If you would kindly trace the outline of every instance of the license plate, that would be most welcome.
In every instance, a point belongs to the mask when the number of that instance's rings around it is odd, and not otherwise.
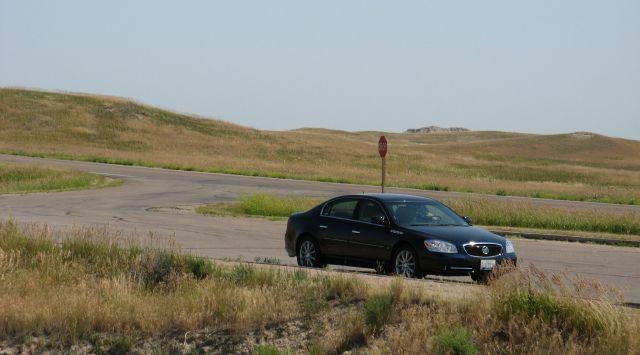
[[[481,260],[480,263],[480,270],[492,270],[495,266],[496,261],[494,260],[489,259],[485,260]]]

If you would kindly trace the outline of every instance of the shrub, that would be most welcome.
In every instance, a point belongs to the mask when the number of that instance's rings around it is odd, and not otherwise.
[[[444,328],[437,332],[433,340],[433,353],[438,354],[467,355],[475,354],[479,351],[472,339],[472,333],[464,327],[457,327],[452,329]]]
[[[187,257],[187,267],[189,271],[196,279],[200,280],[205,278],[211,275],[215,272],[215,268],[212,262],[201,257]]]
[[[282,352],[277,348],[273,346],[269,345],[259,345],[255,347],[254,352],[255,355],[273,355],[290,354],[290,351]]]
[[[309,321],[314,320],[317,315],[322,312],[329,308],[329,304],[322,294],[318,292],[317,288],[313,287],[305,288],[301,301],[302,301],[302,308],[305,320]]]
[[[394,311],[394,297],[390,294],[385,294],[381,295],[375,295],[367,299],[365,307],[365,317],[366,323],[374,332],[380,329],[392,319]]]

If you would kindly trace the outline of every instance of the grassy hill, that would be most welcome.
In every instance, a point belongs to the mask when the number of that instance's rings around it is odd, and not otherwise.
[[[208,171],[326,181],[378,184],[380,163],[376,147],[380,132],[349,132],[321,129],[302,129],[278,132],[256,130],[221,121],[202,118],[167,111],[119,98],[13,89],[0,89],[0,151],[6,153],[60,157],[65,158]],[[392,185],[418,188],[624,203],[640,203],[640,142],[591,134],[576,133],[572,134],[544,135],[497,132],[457,132],[432,134],[385,133],[389,141],[388,168],[388,182]]]

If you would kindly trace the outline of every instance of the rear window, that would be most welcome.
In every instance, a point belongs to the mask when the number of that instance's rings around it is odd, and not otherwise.
[[[327,216],[341,218],[352,219],[356,207],[358,202],[356,199],[348,199],[344,200],[338,200],[330,203],[326,205],[322,213],[323,216]]]

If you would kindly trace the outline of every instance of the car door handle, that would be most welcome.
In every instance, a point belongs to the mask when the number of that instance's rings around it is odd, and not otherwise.
[[[319,225],[319,228],[323,229],[327,229],[328,227],[325,225]]]
[[[354,234],[360,234],[361,232],[357,230],[352,230],[351,232]]]

